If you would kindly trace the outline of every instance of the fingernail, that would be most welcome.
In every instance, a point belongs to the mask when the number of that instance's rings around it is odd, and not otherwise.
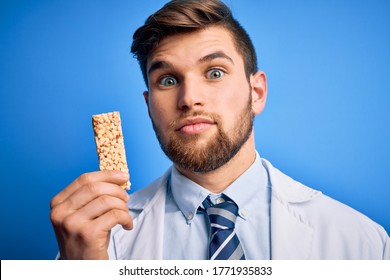
[[[113,175],[118,178],[123,179],[127,179],[129,178],[129,174],[126,172],[119,171],[115,171],[115,173]]]

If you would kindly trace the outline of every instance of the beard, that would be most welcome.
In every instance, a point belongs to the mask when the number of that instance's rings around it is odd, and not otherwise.
[[[253,129],[254,115],[252,111],[252,97],[249,93],[249,100],[245,107],[241,112],[237,119],[232,132],[228,133],[223,130],[221,117],[217,114],[201,112],[203,111],[187,112],[183,113],[180,118],[170,123],[167,136],[163,136],[161,129],[157,126],[151,117],[153,127],[161,147],[166,156],[179,167],[183,169],[195,172],[204,173],[216,170],[231,160],[240,150],[242,146],[246,143],[250,136]],[[209,118],[214,121],[217,128],[216,135],[211,137],[207,143],[201,145],[196,143],[202,136],[198,134],[190,135],[183,135],[175,131],[174,127],[183,119],[197,116],[201,116]]]

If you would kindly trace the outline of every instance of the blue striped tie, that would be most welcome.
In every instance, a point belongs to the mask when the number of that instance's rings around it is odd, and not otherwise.
[[[244,260],[245,258],[243,250],[239,240],[234,230],[238,211],[237,205],[226,196],[222,196],[219,200],[222,198],[223,202],[214,205],[208,196],[202,204],[208,215],[211,228],[210,233],[209,256],[209,260]]]

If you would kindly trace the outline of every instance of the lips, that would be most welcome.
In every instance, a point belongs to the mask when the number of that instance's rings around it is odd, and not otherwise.
[[[202,132],[208,129],[213,125],[216,123],[212,120],[208,118],[200,117],[196,117],[194,118],[185,119],[182,121],[180,121],[175,130],[181,132],[188,134],[194,134]]]

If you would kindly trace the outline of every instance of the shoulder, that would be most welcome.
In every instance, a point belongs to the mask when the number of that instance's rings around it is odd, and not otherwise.
[[[315,229],[315,235],[318,240],[322,240],[322,243],[332,244],[336,247],[341,247],[352,248],[347,252],[357,251],[359,258],[376,259],[388,259],[390,251],[390,239],[385,229],[377,223],[364,214],[341,202],[323,194],[315,199],[302,205],[295,205],[296,208],[303,212],[313,229]],[[355,258],[351,255],[346,255],[345,258]]]
[[[341,246],[352,246],[359,250],[364,250],[380,252],[387,248],[385,251],[389,251],[389,238],[387,233],[384,228],[362,213],[341,202],[330,197],[317,190],[304,185],[283,173],[274,167],[267,161],[263,159],[263,163],[267,168],[271,184],[272,192],[273,202],[278,204],[278,206],[283,208],[313,229],[315,237],[323,242],[330,244],[338,244]]]
[[[333,230],[344,234],[350,238],[354,237],[358,239],[359,238],[368,242],[372,241],[371,244],[375,244],[377,240],[380,243],[386,243],[388,236],[384,228],[364,214],[345,204],[326,195],[322,194],[320,197],[307,204],[307,217],[313,221],[312,223],[325,229],[329,232]]]

